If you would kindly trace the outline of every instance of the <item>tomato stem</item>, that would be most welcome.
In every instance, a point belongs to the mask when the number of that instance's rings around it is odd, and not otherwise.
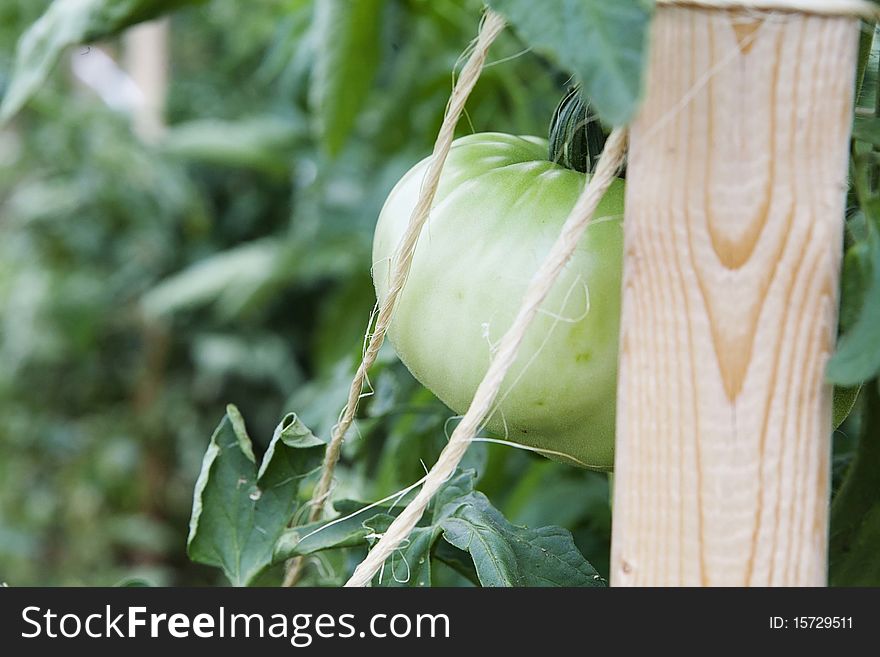
[[[605,144],[605,134],[598,118],[588,102],[584,100],[579,87],[570,88],[558,105],[551,120],[549,135],[549,160],[571,169],[585,173],[592,173]]]

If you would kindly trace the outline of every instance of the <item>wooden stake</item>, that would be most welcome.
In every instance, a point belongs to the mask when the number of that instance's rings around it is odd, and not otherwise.
[[[165,133],[164,114],[169,82],[170,54],[169,42],[170,22],[168,18],[140,24],[130,29],[125,36],[125,61],[129,74],[143,93],[143,101],[133,110],[133,124],[135,132],[145,141],[149,143],[157,142]]]
[[[830,467],[831,388],[824,383],[824,371],[836,334],[839,271],[858,26],[857,19],[788,13],[666,7],[656,10],[645,102],[631,129],[625,221],[625,255],[611,571],[612,585],[731,586],[825,585]]]

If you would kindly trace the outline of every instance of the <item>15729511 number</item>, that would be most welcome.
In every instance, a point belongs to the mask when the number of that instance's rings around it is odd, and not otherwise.
[[[822,616],[799,616],[792,619],[794,629],[852,629],[852,617]]]

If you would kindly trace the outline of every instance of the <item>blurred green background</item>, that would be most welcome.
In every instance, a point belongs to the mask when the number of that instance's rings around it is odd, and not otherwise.
[[[314,431],[326,437],[344,401],[374,300],[369,274],[371,233],[383,200],[401,174],[430,151],[461,54],[476,33],[482,4],[458,0],[370,0],[361,16],[332,15],[330,2],[275,0],[248,3],[217,0],[181,9],[159,23],[136,28],[116,39],[70,50],[29,105],[0,132],[0,582],[19,585],[107,585],[135,576],[160,585],[222,583],[222,575],[187,561],[185,543],[194,482],[208,441],[228,402],[239,406],[257,443],[265,444],[283,413],[295,410]],[[347,443],[334,496],[374,501],[417,480],[443,447],[449,412],[413,380],[387,350],[370,378],[376,393],[364,402],[355,432]],[[606,576],[610,521],[607,479],[503,446],[476,444],[468,458],[484,472],[480,487],[512,522],[531,526],[557,524],[571,529],[584,555]],[[567,84],[568,76],[534,55],[508,30],[492,48],[491,59],[458,130],[545,135],[552,112]],[[9,82],[16,41],[50,4],[45,0],[3,0],[0,4],[0,94]],[[311,570],[307,583],[334,584],[343,579],[345,566],[329,562]],[[438,569],[438,583],[461,583],[454,574]],[[584,503],[565,504],[576,494]]]

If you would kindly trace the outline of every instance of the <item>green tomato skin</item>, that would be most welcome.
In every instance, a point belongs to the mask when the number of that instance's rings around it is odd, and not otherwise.
[[[547,143],[543,139],[484,132],[455,140],[445,165],[430,218],[419,237],[409,275],[387,335],[399,356],[415,377],[456,413],[465,413],[488,367],[492,349],[512,323],[531,278],[550,249],[584,185],[585,175],[546,161]],[[621,288],[624,182],[615,180],[601,201],[591,224],[526,334],[517,359],[506,378],[486,428],[503,438],[540,449],[548,457],[601,471],[613,468],[617,352]],[[427,166],[426,159],[412,168],[395,186],[382,209],[375,232],[373,250],[373,278],[380,304],[388,295],[392,257],[410,219]]]

